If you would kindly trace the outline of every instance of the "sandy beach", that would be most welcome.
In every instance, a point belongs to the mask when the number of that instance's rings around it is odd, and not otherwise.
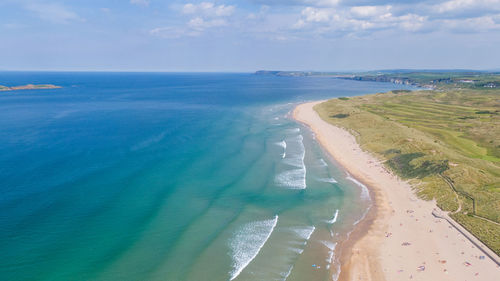
[[[477,280],[491,281],[500,279],[500,266],[475,245],[484,246],[476,240],[471,241],[446,220],[433,216],[432,211],[439,211],[434,201],[425,201],[417,198],[409,184],[401,180],[386,170],[381,161],[369,153],[361,150],[354,136],[344,129],[331,125],[320,118],[313,108],[320,101],[298,105],[292,114],[296,120],[309,126],[325,150],[351,174],[370,188],[370,194],[374,204],[365,218],[357,227],[342,247],[340,261],[342,265],[339,280],[412,280],[439,281],[443,280],[464,281]]]

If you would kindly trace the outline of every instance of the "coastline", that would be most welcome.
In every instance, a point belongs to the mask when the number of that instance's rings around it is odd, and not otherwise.
[[[500,273],[500,268],[471,243],[465,236],[449,224],[446,220],[434,217],[431,213],[437,208],[434,201],[425,201],[417,198],[409,184],[399,179],[386,169],[379,159],[361,149],[353,135],[344,129],[332,125],[321,119],[312,107],[324,101],[317,101],[298,105],[293,112],[293,118],[311,128],[322,147],[346,170],[356,179],[368,186],[373,204],[364,219],[357,225],[347,241],[343,242],[340,251],[341,272],[338,280],[492,280]]]

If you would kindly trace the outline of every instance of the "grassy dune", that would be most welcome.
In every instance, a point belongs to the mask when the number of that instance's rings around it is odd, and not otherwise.
[[[439,207],[451,212],[451,216],[496,252],[500,253],[500,89],[446,89],[437,91],[397,91],[359,97],[335,99],[321,104],[315,108],[323,119],[333,124],[350,130],[357,138],[363,149],[372,152],[385,161],[386,165],[401,177],[409,180],[422,198],[429,200],[435,198]]]

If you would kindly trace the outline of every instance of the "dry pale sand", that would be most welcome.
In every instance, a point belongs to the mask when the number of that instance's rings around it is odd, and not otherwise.
[[[348,241],[343,244],[341,256],[342,270],[339,280],[409,280],[442,281],[480,280],[489,281],[500,280],[500,267],[445,220],[436,218],[431,214],[436,207],[435,202],[418,199],[409,185],[396,177],[385,169],[379,160],[370,154],[361,150],[353,135],[341,128],[333,126],[320,118],[313,108],[318,102],[300,104],[294,111],[294,118],[310,127],[323,147],[351,174],[369,187],[374,205],[363,222],[359,224]]]

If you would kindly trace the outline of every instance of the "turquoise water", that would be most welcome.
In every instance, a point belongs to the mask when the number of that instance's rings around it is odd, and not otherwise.
[[[1,72],[0,85],[10,86],[31,83],[52,83],[65,87],[60,89],[0,93],[0,280],[332,280],[337,272],[335,243],[344,238],[369,205],[363,190],[317,146],[310,131],[287,117],[290,110],[301,101],[378,92],[401,87],[391,84],[349,81],[328,78],[276,77],[245,74],[81,73],[51,73]]]

